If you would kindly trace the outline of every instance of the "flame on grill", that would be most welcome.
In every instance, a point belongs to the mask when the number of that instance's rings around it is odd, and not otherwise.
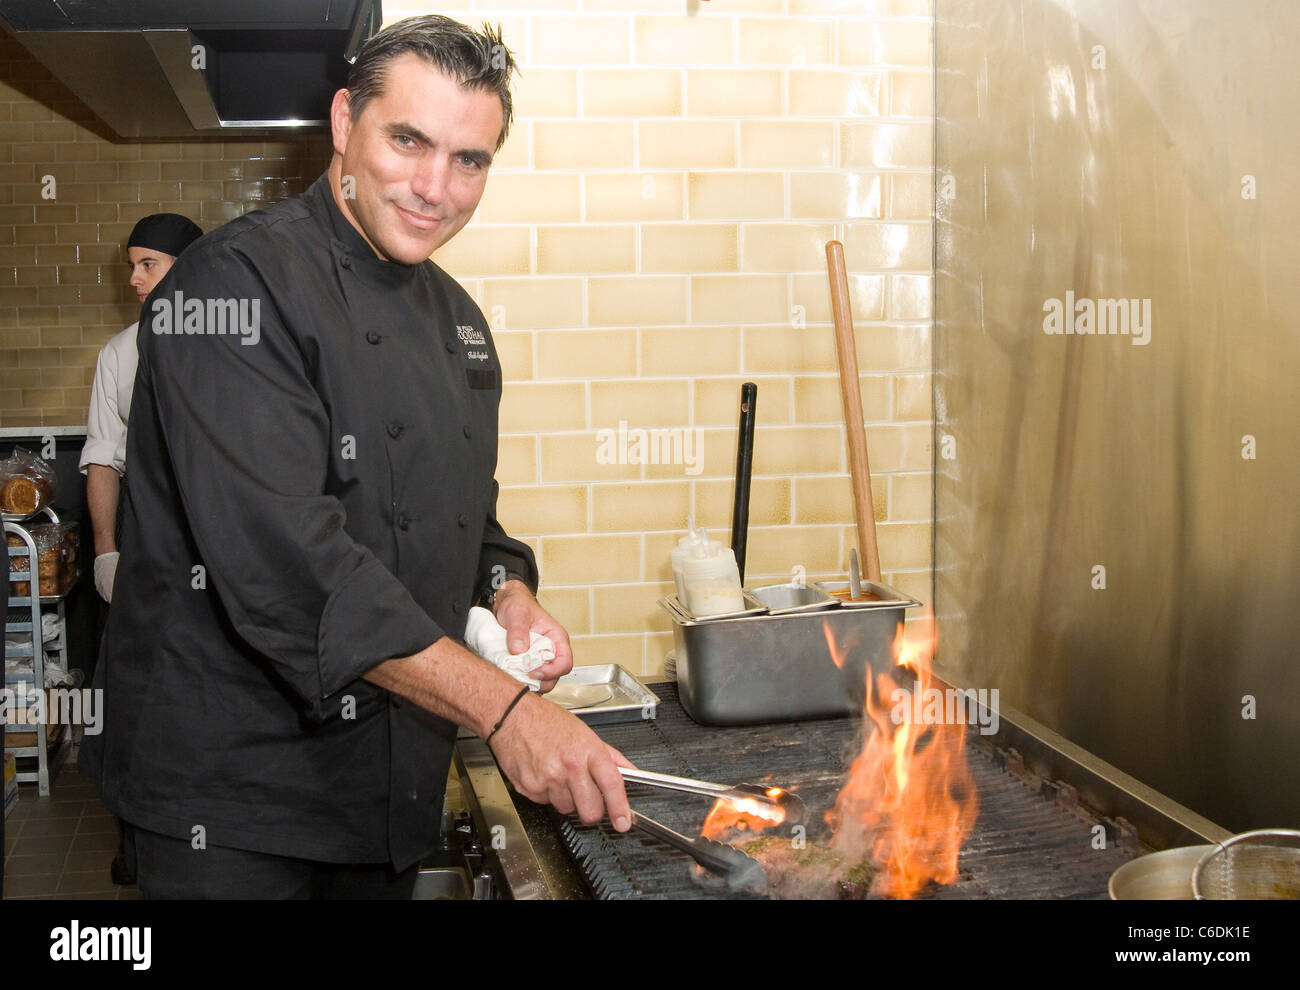
[[[786,817],[783,808],[750,798],[719,798],[708,814],[701,830],[701,835],[714,841],[732,842],[781,824]],[[784,792],[779,786],[766,789],[767,797],[778,799]]]
[[[872,893],[889,897],[912,898],[930,882],[947,885],[957,879],[958,854],[978,814],[978,796],[965,757],[965,725],[913,722],[922,713],[904,699],[925,697],[931,683],[930,663],[936,641],[932,616],[907,634],[901,626],[893,644],[895,670],[874,675],[868,665],[866,676],[865,728],[868,736],[826,821],[833,828],[832,846],[852,861],[872,860],[878,871]],[[834,663],[842,669],[850,651],[836,644],[828,622],[824,629]],[[913,686],[899,667],[916,676]]]

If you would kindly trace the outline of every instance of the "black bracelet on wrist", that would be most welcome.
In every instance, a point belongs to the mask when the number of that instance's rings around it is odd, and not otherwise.
[[[493,737],[502,727],[508,717],[523,697],[529,693],[531,689],[525,685],[514,698],[507,707],[501,717],[495,725],[485,741],[489,745]]]
[[[490,587],[479,597],[484,606],[490,610],[494,608],[495,600],[497,596],[506,583],[512,580],[517,580],[523,583],[527,586],[528,583],[522,575],[512,571],[506,571],[504,578],[499,586]]]

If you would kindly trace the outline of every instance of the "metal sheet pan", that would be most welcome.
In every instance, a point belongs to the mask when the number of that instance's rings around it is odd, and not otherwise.
[[[609,698],[590,706],[568,708],[572,713],[590,725],[595,725],[654,719],[660,699],[636,677],[618,664],[577,667],[559,680],[556,691],[560,691],[566,686],[573,688],[599,686],[609,689]],[[551,701],[559,700],[546,695]]]

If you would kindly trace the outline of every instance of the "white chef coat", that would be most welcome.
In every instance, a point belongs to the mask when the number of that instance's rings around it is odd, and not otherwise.
[[[79,463],[80,472],[86,475],[88,465],[95,464],[114,468],[120,476],[125,474],[126,445],[129,413],[138,362],[137,338],[138,322],[111,338],[98,355],[88,414],[87,437]]]

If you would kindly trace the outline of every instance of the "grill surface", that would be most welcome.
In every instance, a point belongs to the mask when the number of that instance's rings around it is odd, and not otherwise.
[[[1109,875],[1139,851],[1131,832],[1070,804],[1071,790],[1010,771],[1017,765],[1013,756],[981,747],[978,733],[972,725],[967,734],[967,758],[980,799],[979,816],[960,854],[958,881],[946,887],[930,886],[922,898],[1106,898]],[[859,719],[839,719],[736,728],[714,728],[697,725],[681,709],[674,684],[654,685],[662,699],[657,720],[597,727],[598,734],[643,769],[730,783],[774,783],[794,788],[809,808],[808,841],[827,841],[830,833],[822,815],[832,807],[848,763],[860,748]],[[636,831],[621,836],[605,826],[583,826],[576,818],[555,816],[564,845],[595,896],[603,898],[728,898],[716,883],[694,879],[695,865],[688,857]],[[697,835],[712,804],[711,799],[632,784],[627,789],[633,808],[685,834]],[[1099,824],[1105,832],[1104,848],[1096,849]]]

